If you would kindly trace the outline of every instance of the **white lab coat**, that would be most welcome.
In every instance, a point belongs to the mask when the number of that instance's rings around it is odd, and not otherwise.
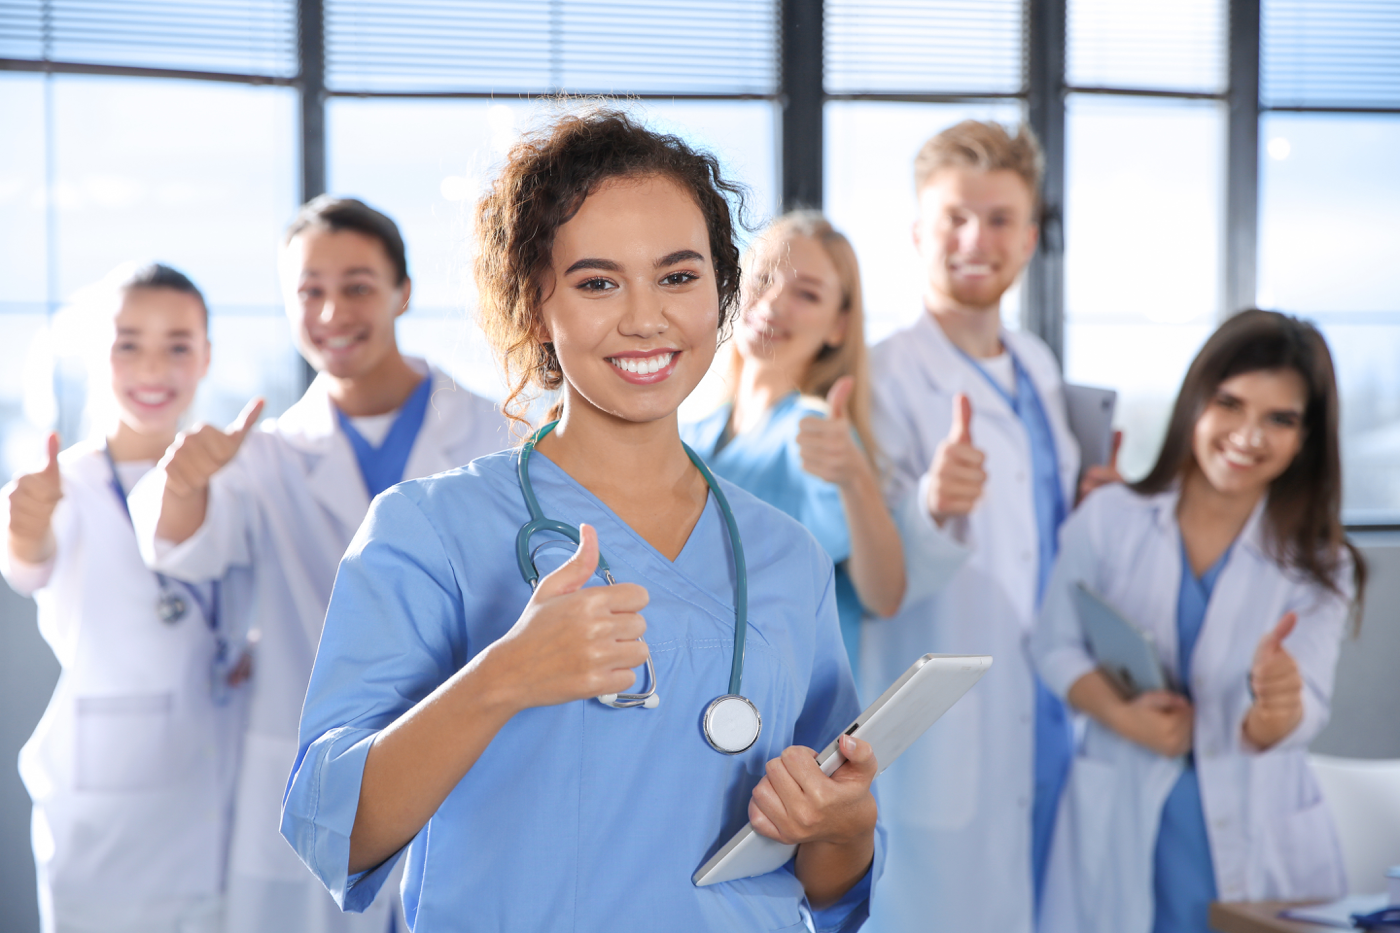
[[[886,876],[874,894],[871,927],[880,931],[992,931],[1030,933],[1032,927],[1031,832],[1035,703],[1034,675],[1026,642],[1035,617],[1038,553],[1029,440],[1021,422],[1000,393],[954,348],[932,316],[924,313],[914,325],[889,337],[873,350],[876,433],[890,471],[888,496],[909,555],[909,591],[900,612],[893,619],[866,621],[861,646],[861,688],[865,696],[876,696],[917,657],[925,653],[991,654],[995,661],[986,676],[881,778],[882,816],[891,837]],[[965,392],[972,403],[972,442],[987,455],[985,493],[970,515],[938,529],[924,506],[929,470],[936,448],[950,430],[954,394]],[[1039,392],[1054,435],[1066,503],[1072,503],[1079,464],[1078,447],[1068,428],[1059,369],[1047,347],[1031,334],[1004,332],[1001,340],[1017,355]],[[945,572],[920,572],[919,565],[947,568],[949,554],[961,547],[971,553],[939,592]]]
[[[112,485],[112,475],[100,442],[74,445],[59,456],[64,497],[52,516],[57,553],[38,566],[18,561],[0,546],[0,569],[16,592],[36,597],[40,630],[61,664],[61,676],[46,711],[19,756],[20,775],[33,800],[32,833],[44,930],[173,930],[216,928],[221,902],[244,691],[233,691],[222,705],[214,701],[212,681],[216,641],[197,601],[185,594],[189,614],[172,625],[158,619],[159,584],[141,560],[133,530]],[[243,613],[237,581],[224,581],[222,617]],[[8,486],[0,495],[0,520],[8,523]]]
[[[297,752],[298,723],[338,563],[368,510],[370,499],[350,443],[339,426],[324,374],[281,417],[251,433],[233,460],[211,479],[206,519],[195,535],[176,546],[156,538],[154,529],[164,477],[155,472],[140,484],[131,501],[146,562],[181,579],[202,580],[220,575],[230,567],[250,567],[254,578],[252,628],[257,637],[249,714],[235,803],[235,823],[230,859],[228,933],[317,933],[333,931],[384,933],[394,898],[380,898],[363,915],[344,914],[279,833],[281,802]],[[459,387],[445,374],[433,368],[434,392],[405,469],[405,478],[421,477],[453,468],[511,443],[506,419],[493,404]],[[423,372],[425,363],[410,361]]]
[[[1218,893],[1223,901],[1332,899],[1346,888],[1342,858],[1331,819],[1307,760],[1307,746],[1327,722],[1337,658],[1351,591],[1350,566],[1343,569],[1343,596],[1279,566],[1266,545],[1262,502],[1245,526],[1215,584],[1191,663],[1195,711],[1193,747]],[[1162,808],[1183,767],[1183,760],[1164,758],[1091,721],[1073,763],[1059,812],[1041,919],[1046,933],[1150,933],[1154,914],[1153,857]],[[1161,663],[1174,674],[1178,670],[1176,613],[1182,568],[1176,491],[1143,497],[1120,485],[1097,490],[1063,526],[1061,548],[1032,647],[1045,683],[1060,696],[1094,668],[1071,597],[1071,588],[1082,581],[1152,635]],[[1242,738],[1243,719],[1252,703],[1247,679],[1257,644],[1289,610],[1298,612],[1298,625],[1283,645],[1298,663],[1305,682],[1303,722],[1282,742],[1261,754]]]

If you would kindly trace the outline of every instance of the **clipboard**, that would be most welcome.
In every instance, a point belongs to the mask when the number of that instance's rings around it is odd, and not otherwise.
[[[926,655],[920,658],[842,732],[871,743],[881,774],[980,679],[992,664],[992,656]],[[702,886],[764,874],[783,866],[796,852],[796,847],[759,835],[748,822],[692,876],[693,883]],[[816,756],[822,771],[829,776],[845,761],[834,740]]]
[[[1127,619],[1098,594],[1081,581],[1077,583],[1072,592],[1078,615],[1090,649],[1100,669],[1125,699],[1131,699],[1142,692],[1173,689],[1157,655],[1155,645],[1146,632]]]

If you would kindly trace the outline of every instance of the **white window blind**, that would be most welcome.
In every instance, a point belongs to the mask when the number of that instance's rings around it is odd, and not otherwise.
[[[1261,98],[1265,107],[1400,108],[1400,0],[1263,0],[1261,11]]]
[[[1228,3],[1224,0],[1069,0],[1067,10],[1066,82],[1072,87],[1096,87],[1198,93],[1220,93],[1227,85]]]
[[[297,73],[295,4],[291,0],[0,0],[0,57],[224,73],[290,77]]]
[[[1026,50],[1025,6],[1021,0],[826,0],[824,30],[826,91],[833,94],[891,93],[962,94],[1016,94],[1024,91]]]
[[[773,95],[777,86],[777,13],[774,0],[708,0],[702,5],[676,0],[611,0],[607,3],[578,0],[433,0],[408,4],[369,0],[326,0],[327,85],[337,91],[539,93],[562,90],[574,93],[628,94]]]

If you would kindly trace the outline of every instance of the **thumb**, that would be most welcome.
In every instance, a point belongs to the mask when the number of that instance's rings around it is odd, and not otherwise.
[[[838,749],[846,760],[834,774],[833,778],[844,780],[857,779],[868,782],[874,778],[879,768],[871,744],[867,742],[848,735],[842,735],[838,742]]]
[[[835,382],[827,394],[826,399],[830,409],[828,417],[831,420],[845,420],[847,416],[847,405],[854,388],[854,376],[848,375],[842,377]]]
[[[965,393],[957,393],[953,400],[953,414],[952,423],[948,437],[954,443],[972,444],[970,431],[972,416],[972,409],[970,400]]]
[[[1297,614],[1291,611],[1284,615],[1274,629],[1263,637],[1259,646],[1259,654],[1271,653],[1283,650],[1282,643],[1295,628],[1297,620]]]
[[[1123,438],[1123,430],[1115,430],[1113,433],[1110,456],[1108,466],[1112,469],[1117,470],[1117,461]]]
[[[598,565],[599,553],[596,530],[592,525],[584,524],[580,526],[580,543],[575,553],[558,568],[541,579],[536,589],[536,597],[549,598],[565,595],[581,589],[593,575]]]
[[[58,432],[50,432],[47,439],[47,462],[43,472],[47,476],[55,480],[59,479],[60,474],[59,470],[58,455],[60,447],[60,438]]]
[[[265,400],[259,397],[253,399],[248,402],[235,420],[230,424],[225,433],[234,438],[241,441],[256,422],[265,405]]]

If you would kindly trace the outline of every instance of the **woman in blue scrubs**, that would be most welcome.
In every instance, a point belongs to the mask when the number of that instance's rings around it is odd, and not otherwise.
[[[739,265],[726,196],[734,194],[714,159],[611,110],[565,117],[518,144],[477,210],[479,317],[514,382],[508,407],[533,390],[559,390],[558,424],[520,449],[483,457],[460,469],[396,486],[378,498],[340,567],[303,713],[300,750],[284,804],[282,832],[346,910],[367,904],[405,850],[404,909],[412,929],[727,930],[853,930],[861,925],[882,857],[870,784],[878,767],[867,743],[842,737],[843,765],[827,778],[811,751],[836,737],[860,711],[838,629],[832,562],[798,523],[727,482],[709,480],[680,442],[676,409],[705,374],[738,296]],[[691,876],[748,819],[761,834],[798,847],[788,865],[760,876],[698,888]],[[762,717],[757,734],[735,744],[713,711],[739,693]],[[542,514],[538,532],[517,556],[517,532]]]
[[[1345,879],[1336,834],[1308,760],[1308,745],[1327,722],[1340,638],[1364,586],[1365,566],[1342,530],[1337,390],[1329,351],[1317,329],[1292,317],[1256,310],[1235,315],[1209,339],[1186,374],[1156,466],[1134,486],[1112,485],[1092,493],[1066,523],[1031,650],[1046,684],[1091,718],[1069,774],[1053,842],[1041,922],[1045,933],[1207,933],[1210,901],[1327,900],[1344,893]],[[1095,665],[1071,597],[1080,583],[1095,591],[1148,633],[1176,688],[1125,698]]]
[[[866,610],[885,617],[898,610],[905,590],[905,571],[899,534],[881,496],[869,412],[870,395],[858,261],[848,240],[817,212],[800,211],[781,216],[758,239],[745,258],[745,280],[728,377],[731,399],[702,421],[683,428],[683,437],[719,474],[797,519],[814,535],[836,564],[836,588],[842,636],[854,669],[857,665],[861,618]]]

